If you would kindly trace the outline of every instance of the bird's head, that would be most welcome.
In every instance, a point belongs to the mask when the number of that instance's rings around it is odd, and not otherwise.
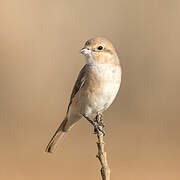
[[[86,57],[87,63],[99,63],[114,64],[119,64],[119,61],[115,50],[111,42],[104,38],[103,38],[97,37],[99,38],[94,38],[87,40],[84,46],[81,50],[81,53],[85,55]]]

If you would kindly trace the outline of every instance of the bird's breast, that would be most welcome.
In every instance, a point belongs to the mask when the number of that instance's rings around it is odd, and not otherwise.
[[[118,66],[106,64],[100,64],[95,66],[95,65],[91,67],[91,73],[89,77],[89,84],[88,82],[86,93],[87,91],[86,99],[87,97],[88,110],[92,112],[92,113],[101,112],[108,108],[111,104],[116,96],[120,86],[121,78],[121,70],[119,64]]]

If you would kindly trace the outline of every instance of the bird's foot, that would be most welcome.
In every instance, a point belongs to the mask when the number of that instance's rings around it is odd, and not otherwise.
[[[103,115],[101,114],[97,114],[95,118],[95,122],[100,126],[103,128],[105,127],[105,125],[103,119]]]
[[[98,125],[104,128],[105,126],[104,121],[103,120],[99,122]]]
[[[101,128],[103,127],[99,126],[99,123],[97,126],[99,131],[103,134],[104,137],[105,135],[105,131]]]
[[[104,136],[105,136],[105,132],[100,125],[96,124],[94,127],[94,134],[98,134],[100,131],[103,135]]]
[[[94,128],[94,134],[96,134],[100,131],[103,135],[104,137],[105,135],[105,133],[104,130],[101,128],[104,127],[104,124],[102,120],[98,121],[98,115],[96,116],[95,121],[92,120],[88,117],[82,114],[93,126]],[[101,117],[100,119],[102,119]]]
[[[103,135],[104,137],[105,135],[105,133],[103,129],[105,126],[103,120],[103,115],[101,114],[97,114],[95,118],[95,123],[96,121],[98,131],[100,131]]]

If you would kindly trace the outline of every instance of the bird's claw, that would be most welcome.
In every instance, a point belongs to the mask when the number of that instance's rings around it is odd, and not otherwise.
[[[99,124],[96,124],[94,127],[94,134],[98,134],[96,133],[100,132],[104,135],[102,136],[105,136],[105,132],[104,131]]]
[[[100,121],[98,121],[98,114],[95,118],[95,121],[92,120],[88,117],[83,114],[82,114],[94,127],[94,134],[98,134],[96,133],[100,132],[104,135],[102,136],[105,136],[105,133],[103,129],[102,129],[104,126],[102,115],[101,114]]]
[[[99,130],[98,129],[96,125],[94,128],[94,134],[97,134]]]
[[[98,124],[100,126],[104,128],[105,126],[104,122],[103,121],[102,119]]]
[[[104,128],[105,126],[103,119],[103,115],[102,114],[98,114],[95,118],[95,122],[100,126]],[[100,116],[100,122],[98,119]]]

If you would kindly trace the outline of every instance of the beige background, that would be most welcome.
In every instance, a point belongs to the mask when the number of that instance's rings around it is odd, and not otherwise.
[[[109,110],[104,113],[105,117],[107,135],[105,139],[109,162],[112,172],[112,180],[180,180],[180,102],[179,98],[180,86],[180,44],[180,1],[158,0],[145,1],[141,0],[82,1],[40,0],[1,0],[0,5],[0,124],[0,179],[7,180],[50,180],[63,180],[70,179],[85,180],[100,179],[99,163],[95,157],[96,153],[95,137],[92,133],[92,129],[86,121],[82,120],[67,137],[61,147],[53,155],[44,154],[44,148],[57,127],[64,117],[72,87],[79,71],[85,62],[79,51],[85,41],[90,37],[102,36],[111,40],[116,48],[120,58],[123,69],[123,79],[121,88],[116,100]]]

